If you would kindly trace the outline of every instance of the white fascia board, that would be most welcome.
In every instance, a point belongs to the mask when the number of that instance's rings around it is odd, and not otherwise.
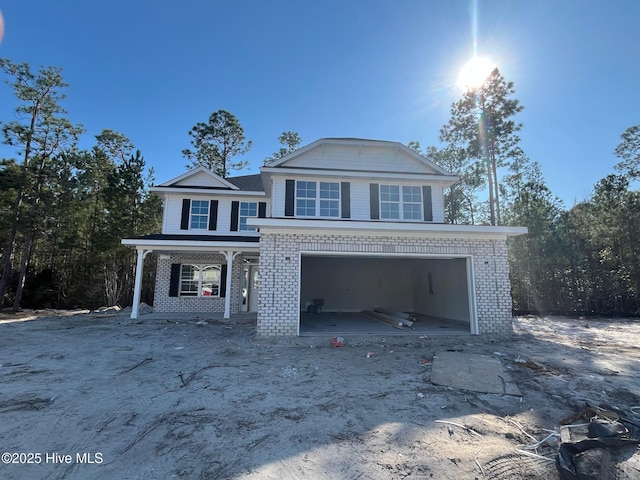
[[[342,234],[392,236],[398,235],[411,236],[423,236],[479,238],[499,238],[503,239],[509,236],[516,236],[528,233],[528,229],[524,227],[463,225],[423,223],[384,222],[374,221],[370,222],[337,220],[312,220],[269,218],[248,218],[247,223],[252,226],[259,228],[261,232],[300,233],[324,231],[328,234]]]
[[[348,179],[353,178],[375,180],[387,180],[392,179],[406,181],[422,181],[443,183],[446,186],[451,185],[459,181],[459,177],[454,175],[426,174],[399,173],[389,172],[378,172],[356,171],[340,170],[318,169],[283,168],[262,167],[260,172],[273,176],[322,176],[326,177]]]
[[[168,240],[122,239],[121,244],[128,246],[135,247],[139,249],[163,251],[198,251],[209,252],[223,250],[259,251],[259,246],[258,242],[254,243],[244,242],[222,242],[200,241],[179,241],[179,242]]]
[[[203,166],[199,166],[195,168],[190,170],[189,170],[181,175],[159,185],[158,186],[162,187],[166,187],[172,185],[192,176],[200,173],[204,173],[208,175],[213,179],[233,190],[238,190],[237,186],[231,183],[224,178],[216,174],[207,168]]]
[[[172,187],[150,187],[150,191],[157,194],[170,193],[178,193],[187,195],[192,194],[202,194],[220,196],[245,196],[266,197],[266,192],[239,190],[224,190],[212,189],[192,188],[184,187],[180,188]]]

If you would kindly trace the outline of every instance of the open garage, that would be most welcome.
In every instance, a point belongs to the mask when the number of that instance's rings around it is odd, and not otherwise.
[[[300,334],[340,333],[415,334],[427,333],[431,334],[476,333],[472,264],[470,256],[441,256],[377,254],[348,255],[332,254],[319,255],[315,252],[301,255],[300,292]],[[398,327],[392,326],[374,313],[376,309],[388,312],[410,313],[412,321]]]

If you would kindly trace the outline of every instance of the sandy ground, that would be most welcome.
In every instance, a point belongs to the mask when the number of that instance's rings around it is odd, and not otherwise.
[[[558,429],[561,420],[584,406],[606,402],[624,409],[640,405],[640,320],[572,320],[561,318],[517,318],[512,339],[387,337],[346,338],[345,346],[333,349],[328,338],[256,339],[253,322],[246,320],[203,322],[203,318],[182,318],[177,321],[99,317],[71,312],[51,312],[38,315],[0,315],[0,452],[12,453],[0,465],[0,479],[161,479],[172,478],[261,480],[266,479],[559,479],[553,462],[520,453],[525,450],[553,459],[558,446],[527,447]],[[433,355],[446,349],[498,356],[523,393],[522,397],[472,392],[434,385],[429,382]],[[640,456],[635,447],[618,454],[610,478],[640,478]]]

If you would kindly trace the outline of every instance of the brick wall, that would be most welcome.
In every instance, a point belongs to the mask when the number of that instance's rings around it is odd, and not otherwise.
[[[490,240],[439,238],[428,239],[415,237],[348,235],[277,234],[262,232],[260,243],[260,286],[258,300],[258,313],[257,334],[264,336],[292,336],[298,334],[299,304],[300,252],[330,252],[466,255],[472,256],[475,281],[476,308],[479,334],[508,334],[512,333],[511,314],[511,300],[506,242],[502,240]]]
[[[154,299],[154,311],[161,313],[183,313],[200,312],[207,313],[224,312],[225,304],[225,297],[169,297],[170,270],[173,263],[188,264],[215,264],[226,265],[226,258],[221,254],[217,253],[211,254],[205,253],[201,254],[191,253],[173,253],[170,259],[164,259],[158,258]],[[241,300],[242,270],[242,258],[239,254],[233,262],[232,275],[232,286],[227,285],[227,294],[231,294],[230,314],[238,313]]]

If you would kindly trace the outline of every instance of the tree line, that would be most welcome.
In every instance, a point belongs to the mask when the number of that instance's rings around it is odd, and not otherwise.
[[[623,132],[614,153],[620,159],[610,174],[597,182],[588,198],[568,208],[550,190],[546,183],[539,163],[529,158],[521,147],[518,133],[524,126],[515,120],[523,107],[514,96],[515,88],[496,68],[481,86],[468,90],[452,105],[450,120],[440,130],[441,148],[429,147],[421,154],[461,177],[461,182],[447,189],[445,196],[446,221],[450,223],[527,226],[529,234],[509,239],[509,260],[514,309],[519,312],[624,315],[640,315],[640,192],[634,186],[640,177],[640,125],[632,126]],[[419,142],[411,142],[410,147],[421,152]]]
[[[59,67],[45,67],[34,73],[28,64],[16,64],[7,59],[0,59],[0,68],[18,103],[11,121],[0,121],[4,143],[14,148],[17,158],[0,159],[0,240],[4,246],[1,259],[0,296],[3,305],[19,309],[23,306],[35,308],[94,308],[105,305],[127,305],[131,302],[135,267],[135,252],[119,244],[122,238],[156,232],[160,227],[162,205],[159,199],[147,190],[153,179],[153,169],[147,169],[142,155],[125,135],[106,129],[95,137],[95,145],[89,151],[77,148],[78,139],[84,132],[83,126],[70,122],[62,105],[67,87]],[[148,290],[143,298],[149,301],[153,293]],[[152,284],[148,277],[143,284],[149,288]],[[145,274],[150,278],[152,269]]]
[[[14,149],[16,158],[0,158],[0,307],[22,308],[95,308],[106,305],[128,306],[132,303],[136,258],[136,252],[120,244],[121,239],[159,232],[161,228],[162,200],[148,191],[154,180],[152,168],[147,168],[143,155],[124,134],[108,129],[95,136],[95,145],[86,151],[77,147],[78,141],[85,132],[83,126],[70,121],[63,106],[67,86],[59,67],[42,67],[36,73],[25,63],[18,64],[0,57],[0,72],[17,102],[13,115],[6,111],[7,119],[0,118],[3,142]],[[190,161],[187,169],[203,165],[223,177],[248,165],[247,161],[235,161],[234,158],[247,152],[251,147],[237,118],[227,111],[217,110],[204,122],[198,122],[190,131],[192,149],[184,149],[183,156]],[[155,280],[155,256],[148,256],[145,261],[142,300],[152,305]],[[299,146],[301,139],[296,132],[283,132],[279,140],[283,148],[265,160],[265,164],[289,153]]]
[[[160,231],[162,208],[160,200],[148,191],[153,182],[153,169],[147,168],[142,154],[124,134],[106,129],[96,136],[91,150],[80,150],[76,143],[85,130],[69,121],[62,106],[66,84],[58,67],[46,67],[33,74],[29,66],[0,58],[0,68],[18,102],[13,121],[0,121],[4,143],[15,148],[16,158],[0,159],[0,241],[4,246],[1,259],[0,296],[3,306],[42,308],[92,308],[103,305],[130,305],[135,271],[135,252],[121,245],[119,240]],[[615,154],[620,160],[612,172],[596,184],[590,197],[568,208],[548,189],[539,163],[530,159],[520,145],[518,114],[524,108],[515,97],[515,87],[495,68],[481,86],[469,89],[452,105],[450,118],[440,131],[441,146],[422,149],[418,141],[410,142],[409,147],[462,178],[445,192],[445,218],[447,223],[527,226],[530,234],[509,239],[509,257],[514,308],[518,312],[640,315],[640,192],[633,188],[640,175],[640,126],[632,126],[623,132]],[[225,110],[217,110],[204,122],[198,122],[189,132],[192,148],[182,151],[190,169],[201,165],[224,177],[247,166],[246,160],[236,160],[253,146],[237,118]],[[295,151],[302,142],[298,132],[286,131],[278,138],[281,148],[263,160],[266,165]],[[155,273],[154,255],[145,259],[142,300],[152,304]]]

